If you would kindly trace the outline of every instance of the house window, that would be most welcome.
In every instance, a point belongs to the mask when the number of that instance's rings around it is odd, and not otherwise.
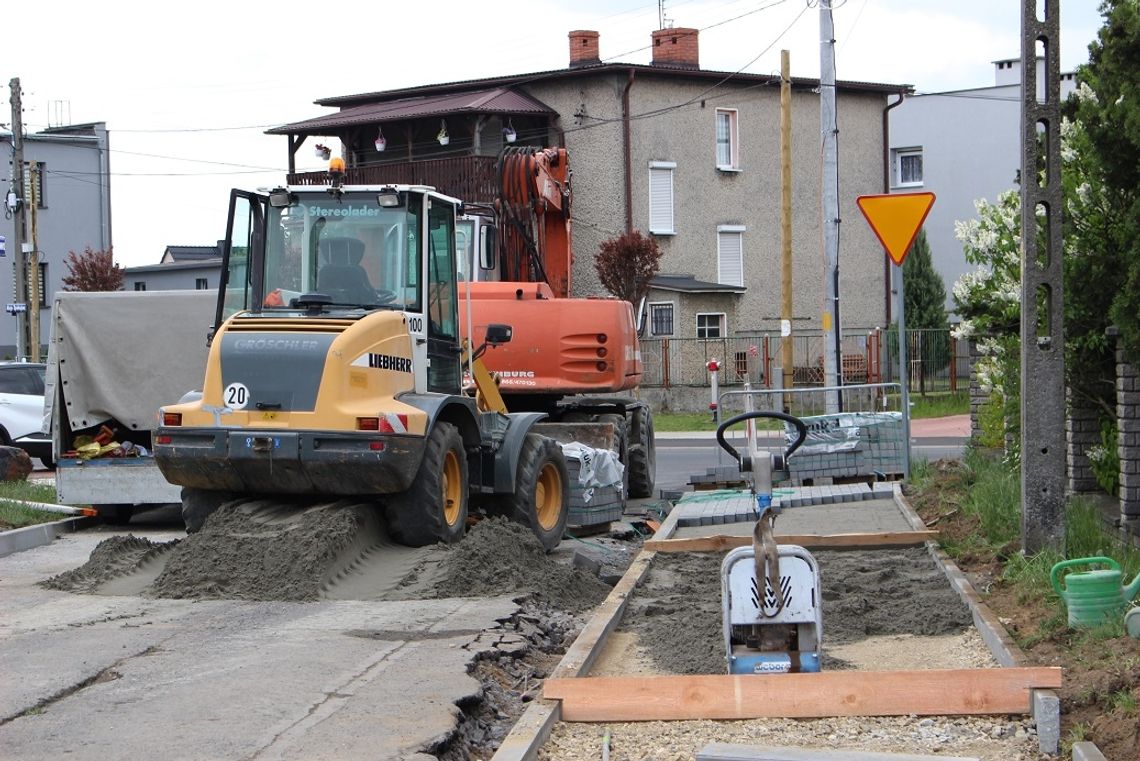
[[[652,161],[649,165],[649,231],[654,234],[663,234],[670,235],[674,233],[674,227],[673,208],[674,204],[673,189],[673,174],[676,164],[672,162]]]
[[[737,127],[738,113],[735,109],[716,109],[716,167],[721,170],[739,170],[738,145],[738,131]]]
[[[146,291],[146,281],[136,281],[132,284],[135,291]]]
[[[665,337],[672,336],[674,332],[674,303],[650,303],[649,308],[649,334],[654,337]]]
[[[895,181],[895,187],[918,186],[923,185],[923,157],[921,148],[910,148],[908,149],[900,149],[895,151],[895,166],[896,170]]]
[[[196,278],[195,283],[195,290],[208,290],[208,285],[207,278]]]
[[[745,227],[737,225],[722,225],[717,227],[718,267],[718,283],[726,285],[744,286],[743,271],[743,255],[742,240]]]
[[[724,336],[724,323],[725,317],[724,313],[698,313],[696,316],[696,332],[697,338],[719,338]]]
[[[38,262],[39,270],[38,290],[39,296],[39,303],[41,308],[47,308],[46,295],[47,272],[48,264],[45,260]],[[32,286],[31,277],[30,262],[26,262],[26,271],[28,275],[27,279],[25,296],[26,300],[24,303],[30,304],[32,295],[31,290]],[[13,278],[12,287],[12,297],[14,301],[19,298],[17,294],[16,269],[14,261],[12,267]]]
[[[39,270],[38,290],[39,298],[39,304],[41,309],[48,307],[47,298],[47,290],[46,288],[48,271],[48,263],[44,261],[38,262]]]

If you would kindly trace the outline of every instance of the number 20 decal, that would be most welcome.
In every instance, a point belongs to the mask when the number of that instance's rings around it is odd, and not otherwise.
[[[415,333],[423,333],[423,317],[408,317],[408,323],[410,332]]]
[[[225,388],[223,400],[226,407],[237,410],[244,409],[249,402],[249,390],[243,383],[231,383]]]

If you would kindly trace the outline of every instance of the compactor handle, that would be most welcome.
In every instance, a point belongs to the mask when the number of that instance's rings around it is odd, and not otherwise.
[[[727,428],[737,423],[756,418],[769,418],[778,419],[796,426],[798,437],[785,451],[783,455],[784,463],[802,445],[807,435],[807,428],[803,421],[799,418],[785,413],[773,411],[754,411],[743,413],[728,419],[720,424],[716,432],[717,443],[740,464],[743,464],[742,455],[730,444],[725,439],[724,432]]]
[[[1120,565],[1112,558],[1101,556],[1094,557],[1073,559],[1062,561],[1054,565],[1051,571],[1050,577],[1051,583],[1058,595],[1062,595],[1064,591],[1060,583],[1061,579],[1061,573],[1064,569],[1083,565],[1100,564],[1109,566],[1114,570],[1120,571]]]

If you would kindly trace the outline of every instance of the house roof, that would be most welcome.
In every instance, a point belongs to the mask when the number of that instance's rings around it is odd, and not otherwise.
[[[221,257],[215,257],[209,259],[164,263],[123,268],[124,275],[154,272],[189,271],[201,271],[206,272],[220,268],[222,263]]]
[[[746,292],[746,287],[697,280],[693,275],[685,274],[664,274],[654,277],[650,282],[650,286],[654,289],[691,293],[729,293],[740,294]]]
[[[776,74],[757,74],[738,72],[725,72],[677,67],[660,64],[603,63],[532,73],[511,75],[409,87],[390,90],[323,98],[314,102],[318,105],[343,108],[397,98],[443,94],[466,90],[515,87],[542,80],[553,80],[618,73],[625,74],[632,70],[638,75],[657,76],[702,80],[722,80],[726,83],[747,84],[767,83],[778,84],[781,78]],[[888,84],[841,80],[836,82],[838,90],[879,92],[883,93],[912,92],[913,86],[909,84]],[[792,88],[818,88],[818,79],[791,77]]]
[[[553,115],[555,111],[538,100],[520,92],[502,87],[466,90],[460,92],[423,95],[349,106],[338,112],[267,130],[267,134],[289,134],[301,131],[309,132],[322,129],[337,128],[359,124],[372,124],[416,118],[447,115],[466,112],[478,113],[525,114]]]
[[[167,262],[188,262],[219,258],[221,254],[219,246],[192,246],[173,245],[167,246],[163,260]]]

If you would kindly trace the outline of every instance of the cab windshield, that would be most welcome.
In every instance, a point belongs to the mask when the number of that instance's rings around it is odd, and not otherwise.
[[[418,258],[421,208],[416,202],[399,208],[379,207],[375,193],[337,199],[323,194],[298,194],[298,202],[288,208],[269,207],[265,253],[264,309],[289,308],[292,300],[303,294],[320,293],[330,297],[334,305],[365,308],[382,307],[421,312],[418,282],[421,266]]]

